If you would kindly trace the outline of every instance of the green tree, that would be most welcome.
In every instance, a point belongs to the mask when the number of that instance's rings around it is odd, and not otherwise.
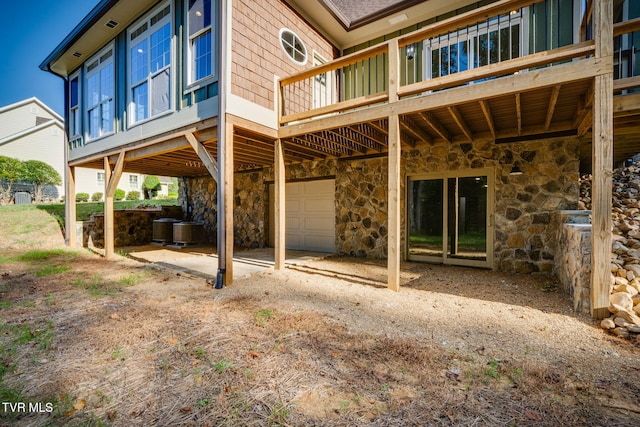
[[[0,156],[0,205],[9,204],[12,198],[12,188],[14,183],[20,179],[21,179],[23,166],[22,162],[16,159],[5,156]]]
[[[36,160],[29,160],[24,162],[23,161],[22,179],[27,182],[32,182],[35,186],[35,193],[34,198],[36,203],[42,201],[42,193],[44,185],[62,185],[62,179],[56,170],[48,164],[44,162]]]
[[[171,182],[168,186],[168,189],[169,197],[172,197],[177,198],[179,190],[178,179],[174,177],[171,178]]]
[[[144,193],[144,199],[151,199],[156,196],[158,191],[162,188],[158,177],[154,175],[146,175],[142,185]]]

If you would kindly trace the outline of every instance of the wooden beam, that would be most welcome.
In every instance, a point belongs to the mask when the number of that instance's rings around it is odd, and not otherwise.
[[[284,151],[284,143],[278,138],[275,145],[274,186],[275,199],[274,202],[274,252],[275,270],[282,270],[285,268],[286,246],[286,214],[285,209],[286,205],[285,200],[285,174]]]
[[[584,114],[577,126],[577,136],[584,136],[589,130],[592,126],[593,122],[593,109],[587,109]]]
[[[625,115],[626,112],[631,112],[635,115],[640,108],[640,93],[632,93],[634,94],[618,95],[613,97],[614,108],[614,112],[616,117]]]
[[[637,31],[640,31],[640,17],[636,18],[614,24],[613,27],[613,36],[616,37],[625,34]]]
[[[68,247],[73,248],[77,247],[76,224],[76,205],[75,196],[76,192],[75,179],[75,167],[67,165],[65,167],[65,237],[65,243]]]
[[[613,153],[613,66],[607,72],[596,76],[594,86],[592,148],[592,239],[590,303],[592,317],[599,319],[609,316],[610,287],[611,279],[610,267],[611,257],[612,195]],[[596,41],[596,58],[611,57],[613,53],[613,36],[612,25],[613,21],[612,0],[595,0],[593,13],[594,37]]]
[[[216,161],[211,154],[196,138],[193,134],[188,132],[185,136],[190,145],[199,157],[213,179],[217,182],[218,178],[218,167]]]
[[[515,97],[516,108],[517,122],[517,127],[518,135],[520,135],[522,130],[522,117],[521,98],[521,94],[516,92]]]
[[[449,133],[439,121],[432,112],[424,112],[419,114],[426,122],[428,126],[444,140],[450,143],[451,141],[451,137]]]
[[[618,92],[624,90],[632,89],[640,87],[640,76],[634,76],[632,77],[624,78],[622,79],[614,80],[613,87],[614,92]]]
[[[114,196],[118,184],[123,172],[125,160],[125,153],[123,149],[119,154],[114,168],[111,171],[110,167],[109,158],[105,156],[105,164],[109,166],[110,177],[108,179],[106,172],[107,167],[105,165],[105,180],[106,188],[105,195]]]
[[[400,121],[398,115],[391,115],[389,119],[388,172],[388,248],[387,252],[388,258],[388,288],[394,291],[399,291],[400,287],[401,238],[401,231],[400,227],[401,217],[401,173],[400,169],[401,155],[401,142]]]
[[[187,149],[191,146],[189,143],[185,141],[183,134],[174,139],[167,141],[159,142],[155,144],[126,151],[125,160],[128,162],[145,159],[172,152]],[[114,162],[117,155],[111,156],[110,160]]]
[[[225,234],[225,243],[226,247],[224,252],[226,259],[226,274],[224,275],[225,281],[224,285],[227,286],[233,284],[233,261],[234,239],[234,222],[233,218],[234,206],[234,158],[233,154],[234,140],[234,125],[225,121],[225,152],[222,161],[224,161],[224,176],[222,185],[224,186],[224,207],[223,214],[225,218],[223,229],[217,231]]]
[[[561,85],[558,85],[553,87],[551,95],[548,106],[547,111],[545,122],[545,130],[549,129],[553,115],[555,111],[556,104],[560,93]]]
[[[407,116],[403,116],[400,122],[401,129],[405,132],[409,134],[413,137],[426,143],[432,143],[432,139],[430,135],[425,132],[411,119]]]
[[[373,131],[365,124],[357,124],[359,125],[350,126],[348,129],[373,142],[374,143],[370,145],[378,145],[378,148],[372,147],[370,146],[366,148],[376,150],[380,152],[381,146],[386,146],[386,140],[384,136],[376,135],[372,135],[380,132]]]
[[[281,116],[280,121],[280,125],[324,115],[336,114],[346,110],[354,109],[365,106],[384,102],[388,100],[388,92],[382,92],[377,94],[363,96],[353,99],[332,104],[322,107],[307,110],[297,113]]]
[[[293,124],[281,127],[279,131],[280,137],[285,139],[302,134],[311,133],[326,129],[353,125],[357,123],[370,122],[383,119],[392,114],[401,115],[458,105],[491,98],[504,96],[530,90],[537,88],[552,87],[560,84],[589,79],[604,72],[613,66],[613,56],[606,58],[588,58],[570,62],[555,66],[516,75],[512,75],[472,85],[457,87],[420,96],[402,99],[393,104],[383,104],[356,111],[347,112],[327,118],[319,118],[308,122]]]
[[[389,41],[388,44],[389,83],[388,98],[388,103],[393,103],[397,102],[399,98],[398,94],[400,89],[400,57],[399,53],[398,38]]]
[[[103,234],[104,256],[108,259],[112,259],[114,251],[114,206],[113,195],[110,196],[108,191],[111,180],[111,166],[108,157],[104,157],[103,160],[104,174],[105,172],[104,207]]]
[[[449,112],[460,129],[469,141],[473,141],[473,134],[471,130],[457,107],[455,106],[451,106],[447,108]]]
[[[104,157],[105,184],[104,205],[104,223],[103,227],[104,243],[104,255],[106,259],[114,259],[115,237],[115,231],[114,195],[123,171],[125,155],[124,149],[118,155],[115,167],[112,169],[109,161],[109,157]]]
[[[491,113],[490,107],[487,100],[482,100],[480,101],[479,101],[483,114],[486,120],[491,133],[493,138],[495,139],[496,135],[496,131],[493,117]]]

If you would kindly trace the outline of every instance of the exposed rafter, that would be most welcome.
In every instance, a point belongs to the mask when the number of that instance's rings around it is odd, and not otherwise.
[[[479,102],[483,113],[493,138],[497,137],[496,136],[496,131],[493,117],[491,113],[490,107],[487,100],[481,100]]]
[[[432,112],[424,112],[419,114],[425,121],[430,128],[442,138],[446,141],[450,143],[451,141],[451,137],[449,133],[439,121]]]
[[[432,139],[430,135],[423,131],[412,119],[407,116],[402,116],[400,122],[400,126],[403,131],[409,134],[415,138],[415,139],[420,140],[427,143],[431,143]]]
[[[547,110],[547,113],[545,121],[545,130],[548,130],[551,124],[552,119],[555,111],[557,101],[560,93],[561,85],[558,85],[553,87]]]
[[[451,106],[447,108],[447,109],[458,126],[469,142],[473,140],[473,134],[471,130],[457,107],[455,106]]]

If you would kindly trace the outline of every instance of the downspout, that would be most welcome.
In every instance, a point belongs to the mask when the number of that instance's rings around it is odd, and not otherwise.
[[[226,151],[226,114],[227,92],[227,78],[226,71],[228,58],[227,45],[228,26],[227,7],[227,0],[219,0],[219,21],[220,19],[218,42],[218,51],[219,55],[218,66],[218,120],[217,127],[218,149],[218,157],[217,202],[218,206],[217,215],[217,235],[218,269],[216,279],[215,288],[220,290],[223,286],[225,281],[224,277],[226,273],[226,224],[225,214],[227,207],[225,201],[225,188],[224,183],[227,171],[225,159]]]

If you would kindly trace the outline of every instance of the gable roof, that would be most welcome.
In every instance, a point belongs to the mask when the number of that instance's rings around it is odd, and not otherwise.
[[[35,97],[31,97],[3,107],[0,107],[0,115],[7,112],[24,106],[33,103],[37,104],[41,108],[47,112],[55,118],[55,120],[61,123],[63,122],[63,118],[53,110],[37,98]]]
[[[322,5],[338,20],[348,32],[354,29],[383,18],[427,0],[319,0]]]

